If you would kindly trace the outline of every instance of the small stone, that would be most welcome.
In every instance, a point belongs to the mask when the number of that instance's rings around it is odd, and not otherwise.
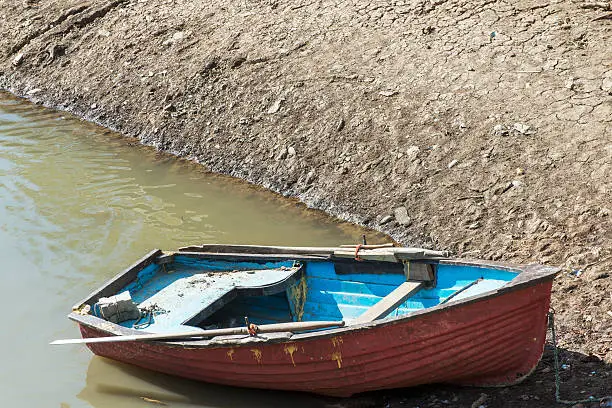
[[[471,408],[479,408],[482,406],[484,406],[484,404],[488,399],[488,395],[484,393],[481,393],[479,398],[474,401],[471,405]]]
[[[94,103],[89,107],[92,109],[96,109],[98,107],[96,103]]]
[[[389,215],[386,215],[382,217],[379,223],[379,225],[382,225],[387,223],[393,220],[393,216]]]
[[[504,136],[508,135],[508,131],[507,127],[502,124],[498,124],[494,126],[492,132],[495,136]]]
[[[565,88],[571,90],[573,89],[575,85],[574,79],[575,78],[571,77],[566,80],[565,83]]]
[[[531,126],[520,123],[515,123],[513,126],[513,130],[523,135],[530,134]]]
[[[336,131],[338,132],[342,131],[345,126],[345,122],[344,118],[340,118],[336,125]]]
[[[520,175],[524,175],[525,174],[525,170],[522,168],[517,168],[516,170],[516,174],[520,176]]]
[[[449,163],[447,167],[450,169],[457,165],[458,164],[458,160],[454,159],[456,160],[453,160]]]
[[[27,95],[34,95],[42,91],[40,88],[36,88],[36,89],[29,90],[27,93]]]
[[[287,148],[282,148],[278,155],[277,154],[276,159],[277,161],[284,160],[287,156],[288,152]]]
[[[420,150],[418,146],[414,145],[410,146],[409,146],[406,151],[407,158],[411,161],[413,161],[417,159],[418,154]]]
[[[24,58],[24,53],[20,53],[13,59],[12,64],[15,66],[19,66],[22,62]]]
[[[289,156],[294,156],[296,155],[296,151],[294,147],[288,147],[287,152]]]
[[[107,30],[103,29],[99,29],[97,32],[98,35],[104,37],[108,37],[112,34]]]
[[[280,109],[282,101],[283,103],[283,98],[279,98],[270,106],[267,112],[268,114],[272,114],[277,113]]]
[[[379,92],[379,95],[386,97],[390,97],[395,95],[399,93],[398,92],[394,90],[384,90]]]
[[[312,183],[315,179],[316,178],[316,174],[314,170],[311,170],[307,175],[305,181],[305,182],[307,185]]]
[[[166,105],[163,109],[165,111],[173,112],[176,111],[176,107],[172,104],[170,104]]]
[[[516,188],[520,188],[524,186],[524,182],[520,180],[513,180],[512,182],[512,186]]]
[[[612,77],[605,77],[602,82],[601,89],[610,93],[612,92]]]
[[[395,218],[398,223],[405,226],[410,224],[410,217],[408,216],[408,212],[406,208],[407,207],[399,207],[394,210],[394,212]]]

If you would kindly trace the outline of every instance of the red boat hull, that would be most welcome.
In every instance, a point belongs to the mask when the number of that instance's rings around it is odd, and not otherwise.
[[[472,302],[460,304],[429,313],[345,332],[333,337],[315,337],[279,343],[250,343],[243,346],[223,347],[189,347],[164,343],[135,342],[90,344],[90,349],[98,355],[164,373],[202,381],[244,387],[300,391],[343,397],[366,391],[414,386],[427,383],[449,383],[480,386],[492,386],[513,384],[521,380],[535,368],[542,354],[546,336],[546,323],[552,280],[543,282]],[[81,324],[82,337],[108,336],[106,332]]]

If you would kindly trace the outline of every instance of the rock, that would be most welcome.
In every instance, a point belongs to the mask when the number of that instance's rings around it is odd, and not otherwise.
[[[163,110],[166,111],[172,112],[176,111],[176,107],[172,104],[167,104],[169,105],[164,106]]]
[[[492,132],[495,136],[507,136],[509,132],[506,126],[502,124],[498,124],[494,126]]]
[[[316,174],[314,170],[311,170],[307,175],[305,181],[306,184],[308,185],[312,183],[315,179],[316,178]]]
[[[104,37],[108,37],[112,34],[107,30],[103,29],[99,29],[97,32],[98,35]]]
[[[280,110],[281,104],[282,103],[284,99],[282,98],[278,98],[269,108],[267,111],[268,114],[272,114],[276,113]]]
[[[284,146],[276,157],[277,162],[278,161],[283,160],[287,157],[288,153],[288,152],[287,148],[284,148]]]
[[[379,225],[382,225],[387,223],[393,220],[393,216],[389,215],[386,215],[382,217],[379,223]]]
[[[410,224],[410,219],[408,215],[408,211],[407,211],[406,207],[399,207],[394,210],[394,212],[395,218],[398,223],[405,226]]]
[[[606,77],[608,78],[604,78],[602,82],[601,89],[610,93],[612,93],[612,77]]]
[[[36,88],[36,89],[29,90],[27,93],[27,95],[34,95],[42,91],[40,88]]]
[[[15,66],[19,66],[23,61],[24,57],[24,53],[20,53],[12,60],[12,64]]]
[[[417,159],[418,154],[420,150],[418,146],[414,145],[407,147],[406,153],[408,160],[413,161]]]
[[[484,393],[481,393],[479,398],[474,401],[471,405],[471,408],[478,408],[485,407],[484,403],[488,400],[488,395]]]
[[[524,182],[520,180],[514,180],[511,182],[513,187],[518,188],[520,188],[524,186]]]
[[[294,148],[290,146],[289,148],[288,146],[287,152],[289,156],[294,156],[296,155],[296,151],[295,148]]]
[[[176,42],[178,42],[184,39],[185,37],[185,33],[182,31],[178,31],[171,35],[173,36],[162,43],[165,45],[167,45],[172,44]]]
[[[523,135],[531,134],[531,126],[525,124],[519,123],[515,123],[513,126],[513,130]]]
[[[379,95],[386,97],[390,97],[395,95],[399,93],[398,92],[393,90],[384,90],[379,92]]]
[[[97,107],[98,107],[96,103],[94,103],[89,107],[92,109],[97,109]]]
[[[336,125],[336,131],[338,132],[342,131],[345,126],[345,122],[344,118],[340,118]]]
[[[449,163],[447,167],[450,169],[457,165],[458,164],[458,160],[454,159],[456,160],[453,160]]]

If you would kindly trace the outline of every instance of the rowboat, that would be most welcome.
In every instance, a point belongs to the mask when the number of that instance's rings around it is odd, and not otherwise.
[[[206,382],[253,388],[300,391],[342,397],[373,390],[407,387],[428,383],[446,383],[477,386],[510,385],[521,381],[534,369],[543,353],[552,282],[559,269],[540,265],[507,265],[493,262],[450,259],[447,253],[416,248],[397,248],[384,245],[329,248],[283,247],[237,245],[205,245],[185,247],[173,252],[154,250],[75,305],[69,317],[79,325],[82,339],[60,340],[51,344],[85,343],[94,354],[159,372]]]

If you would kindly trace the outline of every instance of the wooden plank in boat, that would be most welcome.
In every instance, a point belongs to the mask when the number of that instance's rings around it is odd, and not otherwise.
[[[147,331],[163,331],[178,325],[196,325],[220,309],[239,295],[248,296],[257,296],[275,294],[285,290],[303,275],[304,269],[302,265],[290,268],[283,268],[210,272],[179,278],[139,304],[140,308],[158,310],[162,312],[155,315],[154,323],[147,327]]]
[[[403,283],[360,316],[351,323],[355,324],[366,323],[383,317],[387,315],[404,301],[423,287],[424,283],[422,282],[416,282],[408,281]]]

